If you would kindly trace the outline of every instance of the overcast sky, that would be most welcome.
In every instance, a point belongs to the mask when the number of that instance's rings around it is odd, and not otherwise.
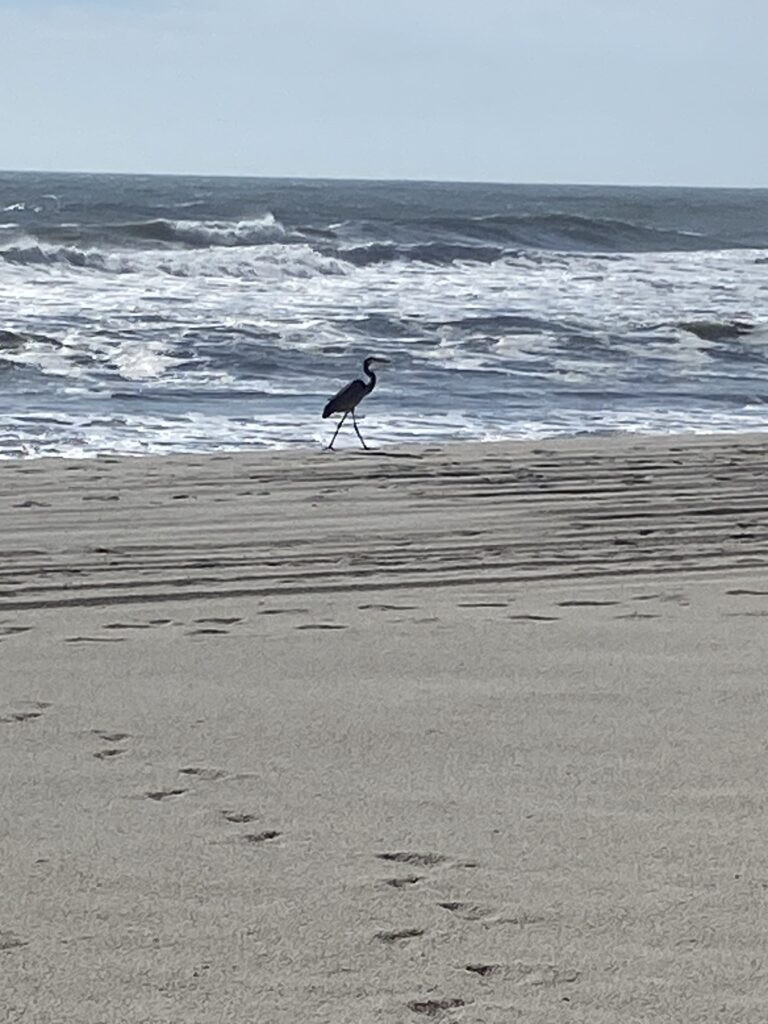
[[[282,176],[768,186],[768,73],[766,69],[767,0],[241,0],[0,0],[0,167],[7,169],[120,171]]]

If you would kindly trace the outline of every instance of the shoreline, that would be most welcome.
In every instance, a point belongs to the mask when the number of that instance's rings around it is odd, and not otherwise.
[[[448,449],[458,446],[508,446],[512,448],[531,446],[555,446],[575,444],[602,444],[639,442],[658,443],[681,441],[696,443],[760,440],[768,436],[768,423],[764,429],[705,431],[697,430],[670,432],[623,431],[549,435],[538,438],[461,438],[447,439],[435,438],[418,441],[376,443],[370,438],[368,454],[385,456],[405,452],[417,453],[425,449]],[[194,449],[164,452],[112,451],[68,455],[40,453],[28,454],[0,455],[0,466],[42,462],[74,462],[98,460],[129,460],[215,458],[220,457],[248,457],[293,455],[297,456],[324,452],[333,431],[329,430],[328,438],[309,442],[288,443],[283,447],[271,446],[243,448]],[[355,451],[365,453],[358,444],[348,439],[333,449],[338,454],[348,454]]]
[[[517,1018],[551,1024],[732,1020],[762,1024],[765,893],[768,870],[765,748],[768,587],[768,434],[445,444],[368,453],[348,450],[19,461],[0,465],[0,507],[5,555],[0,571],[0,829],[4,853],[0,873],[0,1016],[43,1024],[172,1024],[251,1020],[408,1024],[422,1015],[502,1024]]]

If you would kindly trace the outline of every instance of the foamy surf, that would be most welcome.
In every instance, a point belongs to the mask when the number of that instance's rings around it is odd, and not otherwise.
[[[530,438],[597,432],[695,432],[765,429],[768,392],[766,248],[755,203],[768,209],[768,193],[664,191],[663,210],[655,190],[548,189],[507,186],[267,182],[220,179],[148,179],[0,174],[0,455],[172,452],[322,444],[327,429],[318,416],[326,398],[359,372],[363,356],[377,352],[393,361],[361,410],[371,442]]]

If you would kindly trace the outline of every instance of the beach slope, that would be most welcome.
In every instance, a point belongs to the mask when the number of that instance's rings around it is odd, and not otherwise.
[[[763,1024],[768,993],[768,787],[766,679],[768,660],[768,436],[632,438],[357,451],[19,462],[0,465],[0,774],[0,1020],[55,1024],[216,1024],[247,1021],[358,1024],[425,1020],[601,1024],[732,1021]]]

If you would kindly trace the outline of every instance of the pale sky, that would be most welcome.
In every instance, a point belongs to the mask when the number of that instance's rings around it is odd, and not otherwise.
[[[356,178],[399,178],[531,182],[768,186],[768,74],[767,70],[768,0],[302,0],[0,0],[0,169],[16,169]]]

